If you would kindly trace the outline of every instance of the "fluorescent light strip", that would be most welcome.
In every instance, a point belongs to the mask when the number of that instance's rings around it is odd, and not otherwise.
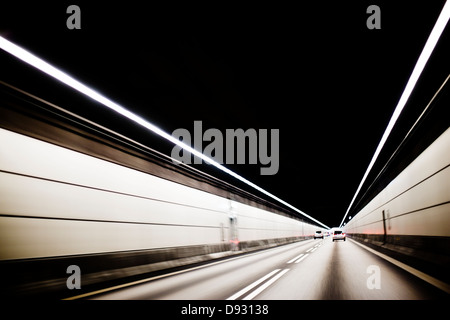
[[[96,101],[151,131],[171,142],[219,169],[264,194],[313,221],[329,229],[329,227],[286,202],[239,175],[198,151],[187,145],[141,117],[133,113],[70,76],[29,52],[6,39],[0,36],[0,48],[1,48],[12,55],[36,68]]]
[[[363,185],[368,175],[375,163],[396,122],[408,100],[417,82],[442,33],[446,26],[450,17],[450,1],[446,1],[446,2],[424,47],[418,59],[410,77],[397,105],[385,131],[382,137],[365,173],[349,206],[339,226],[342,227],[343,223]]]

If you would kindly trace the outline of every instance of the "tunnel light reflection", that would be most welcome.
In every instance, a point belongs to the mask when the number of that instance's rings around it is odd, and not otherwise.
[[[450,1],[446,1],[446,2],[437,20],[419,57],[403,92],[385,131],[370,162],[362,179],[340,224],[342,226],[346,218],[367,177],[375,163],[385,143],[408,100],[436,45],[450,18]]]
[[[329,227],[295,207],[262,188],[227,168],[184,143],[138,115],[130,111],[94,90],[74,78],[66,73],[60,70],[26,50],[4,38],[0,36],[0,48],[28,64],[34,67],[72,88],[76,90],[138,124],[187,151],[235,178],[253,188],[300,214],[328,229]]]

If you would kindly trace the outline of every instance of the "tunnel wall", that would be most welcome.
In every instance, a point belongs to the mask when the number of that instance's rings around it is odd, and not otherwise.
[[[0,258],[4,260],[144,249],[230,242],[230,217],[234,216],[237,222],[237,236],[240,241],[310,236],[316,228],[300,221],[198,190],[160,178],[11,132],[0,129],[0,139],[6,143],[1,151],[0,192],[2,196],[1,209]]]
[[[65,268],[71,264],[79,265],[83,273],[83,283],[88,284],[184,265],[246,251],[310,238],[318,228],[303,221],[191,187],[127,167],[4,129],[0,129],[0,140],[2,144],[0,151],[0,267],[2,271],[4,288],[12,287],[16,291],[30,292],[66,287]],[[14,281],[20,278],[19,285]]]
[[[450,136],[450,129],[447,129],[424,151],[389,184],[346,224],[345,230],[351,237],[411,256],[426,261],[435,265],[450,267]]]

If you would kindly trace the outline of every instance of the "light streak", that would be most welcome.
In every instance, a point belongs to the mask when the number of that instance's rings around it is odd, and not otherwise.
[[[376,161],[395,124],[407,102],[414,88],[432,53],[450,17],[450,1],[446,1],[446,2],[437,20],[419,57],[408,81],[391,118],[374,154],[359,185],[343,218],[339,226],[342,227],[346,217],[349,212],[365,181]]]
[[[19,46],[0,36],[0,48],[26,63],[36,68],[61,82],[85,95],[134,122],[156,134],[198,157],[222,171],[264,194],[289,208],[328,229],[329,227],[290,204],[248,180],[234,172],[174,137],[140,116],[134,113],[77,80],[68,74],[58,69],[52,65]]]

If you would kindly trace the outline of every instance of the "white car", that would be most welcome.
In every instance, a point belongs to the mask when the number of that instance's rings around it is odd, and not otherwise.
[[[341,230],[335,230],[334,229],[332,238],[333,242],[336,240],[342,240],[346,241],[346,237],[345,233]]]
[[[314,235],[314,239],[319,238],[323,239],[324,237],[322,231],[316,231]]]

